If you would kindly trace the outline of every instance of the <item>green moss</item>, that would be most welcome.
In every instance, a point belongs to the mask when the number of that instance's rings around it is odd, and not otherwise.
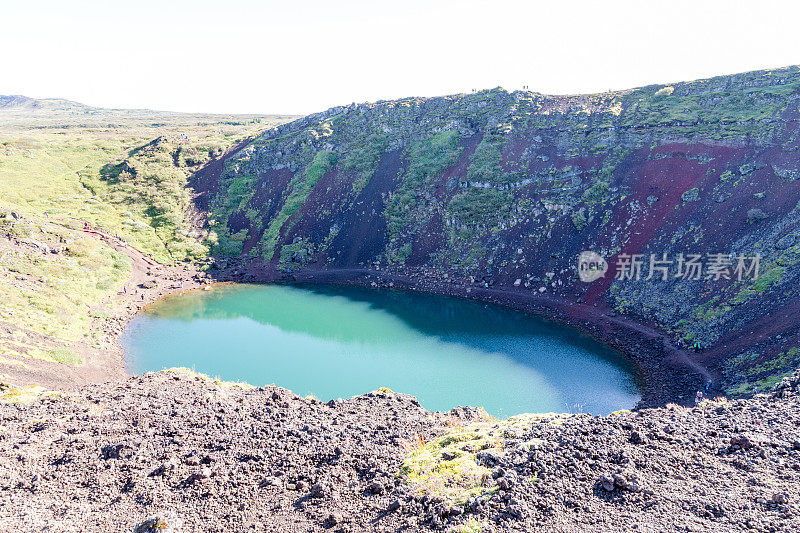
[[[610,187],[608,181],[604,180],[596,180],[589,189],[586,190],[582,196],[582,201],[589,206],[594,206],[600,203],[605,199]]]
[[[683,202],[692,202],[697,200],[699,195],[699,189],[695,187],[684,192],[681,196]]]
[[[337,162],[337,157],[333,152],[326,150],[318,151],[304,171],[295,175],[289,185],[290,191],[277,216],[273,218],[261,237],[262,255],[267,261],[272,259],[282,227],[304,204],[311,191],[317,183]]]
[[[476,188],[470,187],[454,196],[447,208],[448,215],[455,218],[460,222],[468,226],[487,225],[491,226],[496,220],[501,219],[509,213],[514,198],[510,191],[490,188]]]
[[[553,414],[524,414],[500,421],[494,420],[484,412],[484,420],[460,427],[452,427],[439,437],[427,443],[417,443],[409,453],[401,465],[398,476],[403,482],[409,484],[418,494],[427,494],[439,497],[449,504],[454,505],[464,504],[468,498],[493,493],[498,489],[492,482],[491,470],[478,460],[478,453],[485,451],[498,455],[502,453],[510,434],[523,434],[534,424],[561,425],[569,415]],[[542,441],[535,439],[519,445],[535,448],[542,445]]]
[[[470,497],[494,490],[489,485],[491,478],[491,469],[478,464],[476,457],[478,450],[493,450],[498,451],[499,441],[487,432],[473,431],[466,429],[453,430],[446,435],[412,450],[401,465],[399,475],[402,480],[410,485],[419,493],[435,495],[455,504],[462,504]],[[442,455],[453,458],[446,460]]]
[[[463,523],[458,525],[454,530],[455,533],[481,533],[484,529],[484,524],[476,519],[474,518],[470,518]]]
[[[391,197],[386,207],[385,213],[390,239],[397,236],[413,223],[413,217],[429,184],[446,170],[456,163],[460,150],[458,146],[458,133],[454,131],[444,131],[432,135],[413,143],[409,152],[409,167],[403,176],[401,184]]]
[[[760,87],[749,87],[733,90],[704,91],[690,95],[673,93],[669,94],[648,94],[643,90],[635,91],[625,97],[622,125],[628,126],[641,126],[664,127],[681,126],[683,135],[699,135],[715,139],[740,138],[751,135],[761,139],[771,135],[771,128],[765,126],[764,121],[774,118],[785,109],[788,97],[797,92],[800,84],[793,82]],[[692,85],[700,85],[706,82],[700,81]]]
[[[159,372],[176,374],[183,377],[205,382],[214,385],[223,389],[230,388],[239,388],[247,390],[254,389],[255,387],[246,382],[232,381],[226,381],[222,380],[218,377],[213,378],[205,374],[199,373],[192,369],[185,367],[174,367],[165,369]]]
[[[786,267],[777,265],[769,268],[765,271],[761,273],[757,279],[753,280],[745,287],[741,289],[737,295],[733,298],[732,303],[742,303],[752,296],[762,293],[768,290],[781,279],[785,272]]]
[[[587,226],[589,221],[587,218],[583,209],[579,209],[581,210],[573,211],[571,217],[572,221],[575,228],[579,231],[583,229]]]
[[[745,381],[732,386],[725,389],[727,395],[734,397],[741,396],[748,396],[753,394],[769,392],[779,382],[785,377],[791,375],[793,372],[787,372],[779,375],[771,376],[752,382]]]
[[[670,86],[668,86],[660,89],[654,93],[654,100],[663,97],[670,96],[674,91],[674,87]]]
[[[49,391],[42,387],[37,385],[32,385],[20,387],[14,387],[4,383],[0,383],[0,402],[9,403],[20,403],[25,404],[34,402],[45,396],[53,396],[58,393]]]
[[[284,271],[289,271],[293,270],[297,267],[305,265],[314,255],[316,247],[309,240],[298,238],[291,244],[283,245],[280,250],[280,264]]]

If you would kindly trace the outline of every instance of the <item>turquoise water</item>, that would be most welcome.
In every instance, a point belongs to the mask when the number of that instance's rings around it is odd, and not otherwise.
[[[459,405],[481,406],[495,416],[509,416],[525,412],[580,411],[601,414],[632,406],[640,399],[632,370],[620,354],[576,332],[523,313],[460,299],[405,292],[344,287],[310,288],[276,285],[221,285],[210,291],[194,291],[166,298],[150,306],[133,320],[122,337],[128,366],[135,374],[183,365],[222,379],[246,381],[259,386],[274,383],[301,395],[312,394],[323,401],[354,396],[382,387],[414,395],[428,410],[448,410]]]

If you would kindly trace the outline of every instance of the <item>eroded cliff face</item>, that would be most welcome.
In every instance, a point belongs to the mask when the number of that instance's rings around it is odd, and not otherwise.
[[[767,386],[800,363],[798,286],[800,253],[800,139],[800,68],[789,68],[587,96],[552,96],[499,89],[438,98],[417,98],[340,107],[269,130],[197,174],[198,205],[207,212],[215,255],[244,257],[253,268],[287,273],[356,269],[412,274],[449,283],[503,289],[590,306],[656,327],[689,345],[699,342],[704,351],[697,357],[720,377],[730,393],[746,393]],[[579,280],[577,257],[584,249],[596,252],[610,264],[607,275],[590,284]],[[641,279],[615,280],[617,265],[633,254],[642,254]],[[698,280],[679,276],[679,256],[699,255],[704,267]],[[760,254],[759,274],[735,271],[739,257]],[[658,269],[650,280],[650,253],[670,261],[666,281]],[[736,254],[720,275],[713,273],[710,254]]]

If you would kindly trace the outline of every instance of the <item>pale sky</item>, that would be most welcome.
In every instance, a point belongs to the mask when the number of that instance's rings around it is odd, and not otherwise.
[[[639,0],[625,1],[407,0],[393,2],[346,0],[139,0],[132,2],[77,0],[0,0],[0,94],[66,98],[95,106],[200,112],[311,113],[336,105],[409,96],[433,96],[501,86],[513,91],[527,84],[531,90],[555,94],[593,92],[685,80],[800,63],[799,7],[795,1]]]

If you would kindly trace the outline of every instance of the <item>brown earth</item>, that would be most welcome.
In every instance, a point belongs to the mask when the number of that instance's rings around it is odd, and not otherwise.
[[[192,266],[167,266],[158,263],[117,237],[87,226],[83,232],[102,241],[113,249],[126,254],[131,260],[131,276],[119,292],[97,305],[98,310],[110,301],[114,304],[109,317],[93,319],[92,330],[101,332],[101,348],[94,347],[87,342],[75,342],[70,346],[84,361],[78,365],[67,365],[28,357],[23,365],[5,364],[0,361],[0,369],[7,377],[3,379],[10,384],[18,386],[36,384],[52,390],[70,390],[89,383],[123,379],[128,376],[125,367],[122,349],[116,341],[130,319],[145,305],[167,294],[198,288],[209,282],[204,275]],[[60,344],[44,335],[22,330],[13,324],[0,321],[0,327],[9,332],[18,331],[36,345],[44,348]],[[21,249],[25,244],[13,239],[4,239],[3,250]],[[54,225],[63,223],[52,219],[45,225]]]
[[[114,383],[93,385],[27,405],[0,404],[0,528],[4,531],[130,531],[149,516],[158,515],[137,531],[425,531],[481,525],[483,531],[703,531],[792,531],[800,528],[798,496],[800,489],[800,407],[797,392],[800,375],[784,380],[773,395],[732,402],[705,402],[694,408],[670,406],[595,418],[587,414],[529,417],[501,430],[496,421],[483,422],[498,431],[494,447],[474,455],[475,464],[487,468],[480,490],[460,504],[435,495],[437,489],[397,474],[405,456],[439,434],[469,431],[477,411],[461,409],[448,415],[426,412],[412,396],[381,391],[341,401],[322,403],[273,386],[255,389],[217,382],[186,371],[165,371]],[[470,437],[460,437],[456,455],[470,453]],[[455,460],[434,448],[437,465]]]

